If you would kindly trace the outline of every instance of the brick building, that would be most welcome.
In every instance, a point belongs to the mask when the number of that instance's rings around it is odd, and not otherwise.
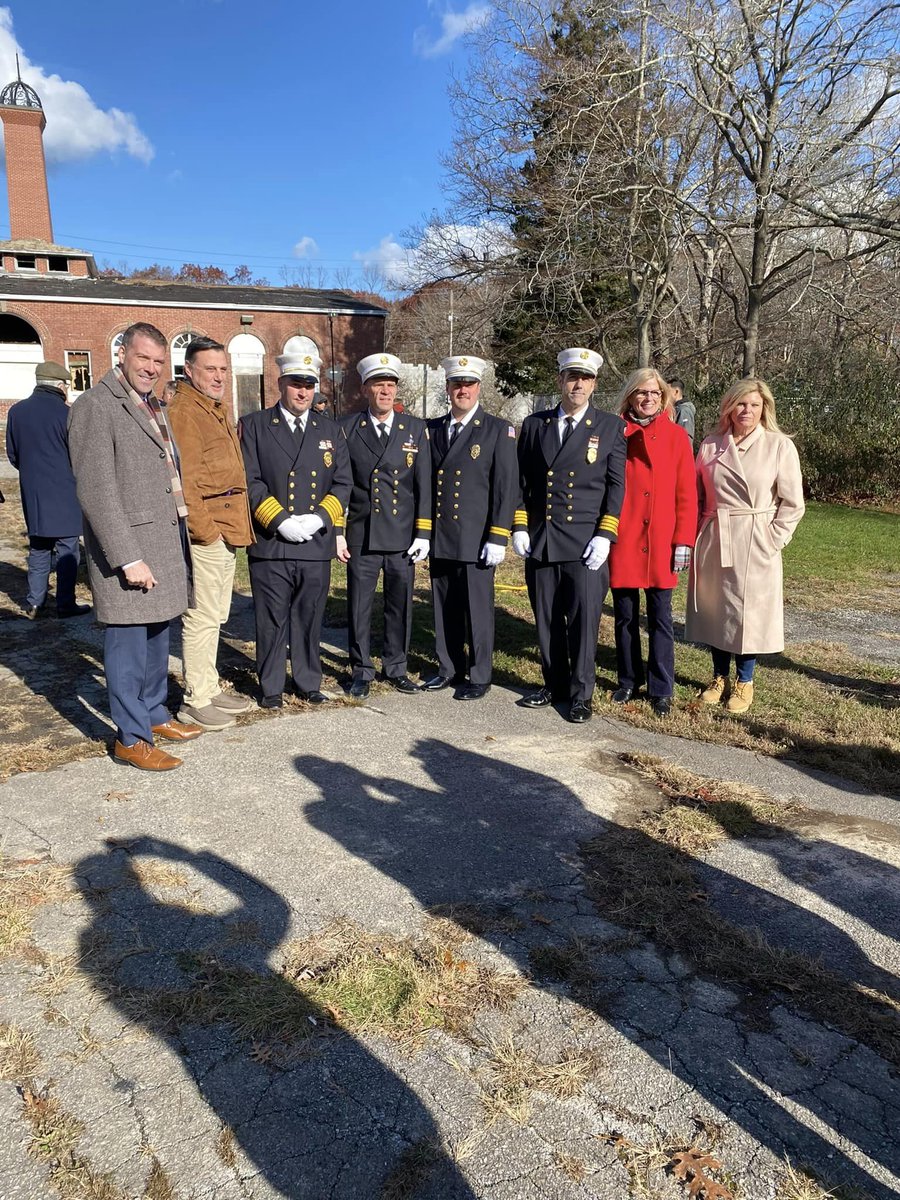
[[[278,397],[275,356],[286,351],[316,349],[323,360],[322,392],[344,413],[362,406],[354,364],[362,357],[384,347],[386,310],[339,292],[251,286],[203,285],[100,278],[91,252],[54,243],[43,147],[45,117],[38,95],[19,78],[0,92],[0,118],[4,129],[11,238],[0,245],[0,423],[11,403],[31,393],[36,363],[48,358],[69,367],[76,393],[94,384],[111,367],[122,331],[135,321],[149,321],[165,333],[169,348],[169,376],[182,375],[185,348],[194,335],[207,335],[225,344],[231,360],[234,416],[274,403]]]

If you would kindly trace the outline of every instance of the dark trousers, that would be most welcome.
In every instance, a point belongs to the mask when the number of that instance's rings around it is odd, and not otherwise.
[[[379,574],[383,572],[384,631],[383,637],[382,668],[386,678],[399,678],[407,673],[407,658],[411,632],[414,565],[405,552],[365,553],[358,549],[351,549],[351,556],[347,564],[348,608],[349,629],[348,634],[349,657],[353,680],[372,681],[376,672],[371,657],[371,618]]]
[[[287,659],[289,654],[294,685],[299,690],[308,692],[320,689],[322,675],[320,646],[322,625],[330,580],[331,561],[279,560],[250,560],[249,564],[256,623],[256,668],[263,696],[280,696],[285,688]]]
[[[117,728],[117,739],[125,746],[134,745],[138,740],[153,743],[151,727],[168,721],[172,717],[165,705],[168,681],[169,625],[167,621],[143,625],[106,625],[104,641],[104,663],[111,716]]]
[[[607,563],[595,571],[589,571],[581,561],[547,563],[528,558],[525,562],[525,576],[530,601],[534,613],[545,687],[550,689],[555,699],[589,703],[594,689],[596,678],[596,653],[603,602],[607,592],[609,576]]]
[[[27,563],[27,586],[26,605],[40,608],[46,600],[50,574],[55,564],[56,572],[56,605],[58,613],[70,610],[75,606],[75,585],[80,556],[80,540],[77,536],[53,537],[30,536]]]
[[[495,569],[479,564],[432,558],[430,567],[435,623],[435,639],[439,674],[449,678],[463,678],[467,675],[474,686],[486,686],[491,682],[494,635],[494,585]]]
[[[672,590],[660,588],[645,588],[649,645],[646,678],[648,695],[652,697],[671,697],[674,693],[674,636],[671,605]],[[644,682],[645,678],[640,635],[640,589],[612,588],[613,596],[618,683],[620,687],[628,687],[636,691]]]

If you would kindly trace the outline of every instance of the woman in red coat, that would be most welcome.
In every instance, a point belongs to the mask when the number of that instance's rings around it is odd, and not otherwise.
[[[610,552],[610,581],[614,604],[618,686],[612,698],[615,703],[627,703],[644,682],[640,635],[640,588],[645,590],[649,639],[647,688],[651,706],[660,717],[670,712],[674,687],[674,638],[670,598],[679,572],[687,568],[696,536],[698,504],[692,445],[686,432],[673,422],[671,389],[656,371],[646,368],[633,372],[620,391],[620,413],[626,425],[626,487],[617,540]]]

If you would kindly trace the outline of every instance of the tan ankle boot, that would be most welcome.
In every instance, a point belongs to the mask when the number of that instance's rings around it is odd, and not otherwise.
[[[711,705],[715,705],[721,702],[728,693],[728,678],[717,674],[710,685],[701,692],[699,698],[704,704]]]
[[[750,709],[753,699],[754,688],[752,682],[746,682],[736,681],[734,686],[732,694],[726,705],[727,711],[734,713],[743,713]]]

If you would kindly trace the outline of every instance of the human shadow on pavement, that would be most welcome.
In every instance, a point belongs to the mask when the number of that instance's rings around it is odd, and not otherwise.
[[[829,921],[723,871],[703,865],[703,879],[716,882],[743,911],[776,907],[783,925],[791,921],[809,956],[825,945],[838,966],[831,972],[723,919],[704,896],[696,860],[649,836],[634,824],[619,825],[589,812],[575,794],[556,779],[431,740],[419,740],[413,753],[430,780],[422,787],[309,755],[296,757],[297,771],[317,787],[321,798],[306,803],[305,814],[312,825],[407,889],[426,910],[464,911],[505,898],[541,895],[573,882],[576,846],[583,844],[584,881],[601,918],[691,967],[688,976],[645,977],[638,967],[623,981],[613,950],[569,938],[564,927],[543,933],[544,947],[503,933],[501,949],[538,983],[557,989],[562,978],[572,982],[575,997],[779,1156],[810,1165],[829,1180],[862,1188],[877,1200],[888,1200],[896,1193],[839,1149],[844,1138],[886,1172],[900,1173],[900,1151],[890,1123],[899,1118],[895,1077],[900,1064],[896,1010],[869,993],[842,970],[859,963],[861,952],[852,938]],[[870,963],[866,978],[896,985],[890,974]],[[715,988],[717,983],[733,989],[737,1000]],[[701,1000],[700,982],[716,1000]],[[854,1039],[862,1047],[850,1066]],[[490,926],[474,930],[490,941]]]
[[[474,1200],[472,1191],[439,1145],[439,1134],[429,1112],[408,1085],[351,1036],[335,1028],[334,1015],[315,1005],[269,963],[288,931],[290,912],[287,902],[260,879],[209,850],[196,852],[172,843],[142,836],[81,859],[73,872],[94,917],[81,936],[81,966],[97,990],[133,1025],[145,1028],[178,1057],[204,1099],[264,1180],[288,1200],[320,1200],[325,1196],[379,1197],[386,1180],[405,1171],[404,1162],[426,1158],[427,1197]],[[150,893],[184,872],[190,872],[222,910],[216,912]],[[284,1032],[277,1037],[266,1032],[267,1019]]]

